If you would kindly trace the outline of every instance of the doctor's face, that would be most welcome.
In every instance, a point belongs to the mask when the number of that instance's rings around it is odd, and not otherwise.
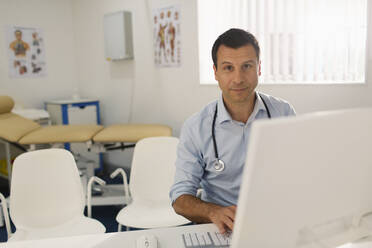
[[[248,103],[251,98],[255,96],[254,92],[258,82],[258,78],[261,74],[260,68],[260,64],[253,46],[248,44],[239,48],[232,48],[222,45],[218,48],[217,55],[217,69],[214,65],[215,79],[218,81],[225,103],[235,104],[244,103]]]

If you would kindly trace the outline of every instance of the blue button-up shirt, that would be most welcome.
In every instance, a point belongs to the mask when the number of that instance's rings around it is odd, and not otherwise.
[[[262,93],[256,95],[256,102],[252,113],[246,123],[239,122],[232,119],[223,102],[222,96],[217,100],[209,104],[200,111],[186,120],[182,128],[177,154],[175,180],[170,192],[170,196],[173,203],[180,196],[184,194],[196,195],[197,189],[202,187],[203,191],[201,199],[204,201],[215,203],[223,206],[236,205],[241,183],[243,168],[245,164],[247,148],[251,129],[252,121],[269,117],[264,104],[260,96],[264,98],[272,118],[286,116],[295,115],[295,111],[291,105],[285,101]],[[215,134],[219,158],[225,163],[225,167],[223,171],[219,172],[215,170],[214,163],[216,160],[213,144],[212,135],[212,123],[216,105],[218,105],[215,127]]]

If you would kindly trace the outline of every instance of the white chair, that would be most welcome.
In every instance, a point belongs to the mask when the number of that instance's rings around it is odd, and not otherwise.
[[[179,140],[174,137],[153,137],[140,140],[136,145],[134,151],[129,184],[129,190],[125,188],[125,192],[129,192],[131,196],[132,202],[122,209],[118,214],[116,219],[119,224],[119,231],[121,231],[121,226],[125,225],[129,231],[129,227],[140,228],[155,228],[176,226],[190,223],[190,221],[174,212],[169,197],[170,188],[174,180],[176,155],[176,151]],[[113,174],[119,174],[116,170]]]
[[[28,240],[88,234],[105,233],[105,227],[98,221],[84,216],[85,200],[82,185],[74,159],[71,153],[63,149],[45,149],[22,154],[15,159],[13,166],[12,179],[10,197],[10,216],[16,228],[16,232],[12,234],[8,241]]]

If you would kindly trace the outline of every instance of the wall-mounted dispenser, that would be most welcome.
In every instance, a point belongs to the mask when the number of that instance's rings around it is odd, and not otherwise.
[[[107,61],[116,60],[129,59],[133,59],[133,46],[132,23],[132,13],[128,11],[118,11],[120,12],[109,13],[104,15],[104,31],[105,53],[105,57]]]

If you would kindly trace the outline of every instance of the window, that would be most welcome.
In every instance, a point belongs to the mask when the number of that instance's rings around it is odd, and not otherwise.
[[[360,83],[365,81],[366,45],[367,15],[367,0],[198,0],[199,42],[199,54],[200,80],[201,84],[215,84],[212,67],[211,50],[213,43],[218,36],[229,28],[235,27],[247,30],[255,35],[261,45],[261,68],[262,72],[261,83],[277,84],[284,83],[319,84]]]

